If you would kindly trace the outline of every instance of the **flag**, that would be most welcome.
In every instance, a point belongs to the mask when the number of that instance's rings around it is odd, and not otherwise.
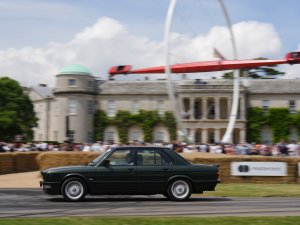
[[[220,59],[221,60],[226,60],[226,58],[215,48],[213,48],[213,56]]]

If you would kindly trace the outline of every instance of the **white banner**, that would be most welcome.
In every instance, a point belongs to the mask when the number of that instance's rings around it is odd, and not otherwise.
[[[287,163],[285,162],[231,162],[231,175],[234,176],[287,176]]]

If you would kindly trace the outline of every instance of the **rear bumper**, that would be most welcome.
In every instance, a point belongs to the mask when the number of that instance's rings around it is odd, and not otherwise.
[[[212,181],[198,182],[194,182],[194,185],[195,193],[202,193],[204,191],[214,191],[217,184],[221,182],[222,181],[217,180],[216,181]]]
[[[40,181],[39,184],[40,182],[40,187],[42,187],[44,192],[51,195],[56,195],[60,194],[60,183],[58,182],[50,182]]]

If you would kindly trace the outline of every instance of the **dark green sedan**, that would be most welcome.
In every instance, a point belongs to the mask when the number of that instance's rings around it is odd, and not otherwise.
[[[125,147],[113,147],[85,166],[73,166],[53,168],[48,169],[42,172],[43,181],[39,182],[47,194],[62,195],[67,201],[80,201],[84,199],[87,194],[96,195],[133,194],[137,195],[141,194],[145,195],[152,194],[163,194],[168,198],[175,201],[183,201],[188,199],[192,193],[203,193],[203,191],[213,191],[218,182],[219,174],[219,168],[215,165],[193,164],[189,162],[171,149],[162,147],[129,146]]]

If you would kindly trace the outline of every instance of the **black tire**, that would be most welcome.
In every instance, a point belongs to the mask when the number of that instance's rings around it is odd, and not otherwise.
[[[61,189],[62,194],[65,200],[70,201],[76,202],[78,201],[82,201],[87,193],[87,188],[85,183],[82,179],[75,177],[71,178],[70,178],[65,181],[64,182]]]
[[[171,200],[176,201],[183,201],[187,200],[191,196],[192,190],[192,186],[190,182],[188,180],[184,179],[175,179],[177,180],[173,180],[169,183],[167,191],[167,194]]]

